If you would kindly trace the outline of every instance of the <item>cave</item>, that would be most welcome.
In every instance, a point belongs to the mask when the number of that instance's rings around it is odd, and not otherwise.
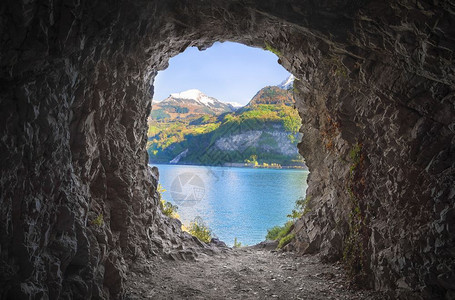
[[[160,214],[156,192],[158,171],[149,169],[145,150],[147,117],[150,112],[154,76],[166,67],[169,59],[192,45],[204,50],[217,41],[232,41],[273,51],[286,69],[296,76],[296,105],[302,120],[303,141],[298,145],[310,170],[307,194],[311,196],[310,213],[298,221],[294,229],[296,238],[288,247],[299,254],[318,253],[324,262],[342,260],[354,279],[375,290],[396,291],[397,295],[417,295],[423,298],[455,298],[455,148],[455,5],[449,1],[356,1],[352,0],[302,1],[293,0],[171,1],[47,1],[36,0],[27,2],[5,1],[0,4],[1,66],[0,81],[1,109],[0,296],[7,299],[122,298],[129,264],[138,258],[156,255],[178,259],[192,251],[182,252],[182,245],[195,250],[198,243],[182,234],[178,224]]]

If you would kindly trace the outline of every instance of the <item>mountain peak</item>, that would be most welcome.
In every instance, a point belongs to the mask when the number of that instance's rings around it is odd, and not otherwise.
[[[176,99],[184,99],[193,100],[204,105],[209,106],[213,105],[219,101],[214,98],[208,96],[204,94],[204,93],[197,89],[192,89],[178,93],[173,93],[169,96]]]
[[[289,77],[278,85],[279,88],[287,90],[292,87],[295,79],[295,77],[292,73]]]
[[[236,110],[230,105],[222,102],[212,97],[206,95],[198,89],[192,89],[176,93],[171,93],[169,97],[158,103],[155,102],[152,108],[152,118],[157,119],[163,119],[170,118],[170,119],[191,117],[204,114],[213,115],[218,115],[226,112],[230,112]]]
[[[289,90],[281,88],[278,86],[268,86],[261,89],[251,100],[247,106],[262,104],[278,104],[293,105],[294,101],[292,93]]]
[[[237,102],[227,102],[225,103],[231,106],[236,109],[240,108],[241,107],[246,106],[243,104],[241,104]]]
[[[171,93],[171,97],[182,99],[192,99],[196,100],[198,98],[202,96],[207,96],[200,91],[201,90],[195,89],[191,89],[178,93]]]

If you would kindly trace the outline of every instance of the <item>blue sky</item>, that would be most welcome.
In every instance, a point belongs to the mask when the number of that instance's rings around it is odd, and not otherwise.
[[[278,85],[291,74],[277,63],[278,57],[272,53],[259,48],[248,47],[241,44],[229,42],[217,43],[205,51],[200,51],[195,47],[188,48],[182,53],[170,59],[169,66],[166,70],[160,71],[155,80],[155,90],[154,99],[160,101],[166,98],[172,93],[180,92],[190,89],[198,89],[207,95],[225,102],[237,102],[245,105],[262,88],[269,85]]]

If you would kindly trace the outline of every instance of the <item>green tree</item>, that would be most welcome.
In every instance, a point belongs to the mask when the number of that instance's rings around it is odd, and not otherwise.
[[[246,163],[253,164],[254,166],[258,166],[257,157],[257,155],[251,155],[250,158],[245,160]]]
[[[309,201],[311,197],[310,196],[306,196],[308,197],[302,198],[302,197],[297,200],[296,200],[294,209],[292,210],[291,214],[287,215],[287,217],[295,221],[296,220],[304,215],[310,211],[310,209],[308,206]]]
[[[189,233],[197,238],[202,241],[208,243],[211,241],[212,237],[212,233],[210,229],[204,222],[201,217],[196,217],[190,224],[187,228]]]
[[[298,115],[299,114],[294,113],[293,115],[287,115],[287,116],[283,118],[283,125],[285,129],[289,132],[296,134],[300,128],[301,124],[301,121]]]
[[[160,200],[160,208],[163,213],[167,216],[173,218],[179,218],[179,216],[177,212],[178,206],[171,203],[162,198],[162,192],[163,194],[166,190],[161,186],[163,185],[159,184],[157,190]]]

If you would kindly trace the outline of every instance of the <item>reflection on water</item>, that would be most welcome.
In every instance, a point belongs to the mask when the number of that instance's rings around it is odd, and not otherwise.
[[[216,236],[231,246],[235,237],[243,244],[253,245],[264,240],[268,228],[286,223],[286,215],[290,213],[294,207],[295,201],[300,197],[304,197],[307,186],[306,180],[308,175],[308,171],[300,170],[283,170],[217,167],[173,165],[155,165],[159,168],[160,176],[160,183],[167,191],[162,194],[165,199],[179,206],[178,212],[183,223],[187,224],[197,216],[201,216]]]

